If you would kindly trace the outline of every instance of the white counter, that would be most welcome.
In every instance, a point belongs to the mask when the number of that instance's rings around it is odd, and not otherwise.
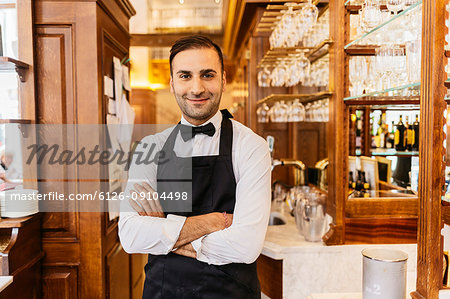
[[[331,298],[335,299],[341,297],[316,297],[322,293],[339,293],[343,295],[347,293],[353,293],[353,297],[347,297],[351,299],[358,298],[362,291],[362,257],[361,252],[364,248],[375,247],[393,248],[403,250],[408,254],[407,271],[407,292],[415,291],[417,258],[417,244],[371,245],[353,245],[327,246],[320,242],[316,243],[308,242],[299,234],[292,216],[286,215],[287,224],[268,227],[262,254],[277,260],[283,260],[283,275],[282,279],[283,299],[303,299],[314,293],[313,299]]]
[[[13,276],[0,276],[0,292],[2,291],[13,282]]]

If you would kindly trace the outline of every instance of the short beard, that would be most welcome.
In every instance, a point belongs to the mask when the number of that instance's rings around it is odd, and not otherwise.
[[[189,105],[185,95],[179,97],[175,94],[176,99],[179,106],[183,114],[187,116],[192,119],[198,120],[199,121],[206,120],[212,117],[218,110],[220,105],[220,101],[222,97],[222,90],[218,95],[218,101],[212,105],[208,106],[208,110],[201,113],[202,114],[195,113],[198,111],[196,111]],[[212,94],[208,94],[209,101],[212,101]]]

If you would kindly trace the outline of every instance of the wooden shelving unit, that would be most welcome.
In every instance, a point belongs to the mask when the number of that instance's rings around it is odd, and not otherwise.
[[[258,65],[259,68],[266,66],[273,66],[277,60],[277,59],[282,58],[287,58],[291,55],[298,54],[301,52],[306,52],[305,56],[309,59],[311,63],[315,63],[314,62],[329,53],[329,47],[332,43],[331,39],[326,39],[319,44],[315,47],[311,48],[307,47],[280,48],[270,49],[259,62]]]

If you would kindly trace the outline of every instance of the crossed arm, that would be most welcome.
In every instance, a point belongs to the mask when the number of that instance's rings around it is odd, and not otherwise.
[[[194,258],[197,257],[196,252],[191,244],[191,242],[203,236],[226,228],[230,226],[232,222],[232,214],[224,214],[215,212],[202,215],[187,217],[181,230],[178,239],[174,245],[174,253]],[[141,216],[147,216],[165,218],[162,208],[158,200],[149,199],[138,196],[139,200],[130,199],[129,202],[133,209]],[[132,192],[139,194],[153,194],[154,190],[145,181],[141,184],[135,184]]]

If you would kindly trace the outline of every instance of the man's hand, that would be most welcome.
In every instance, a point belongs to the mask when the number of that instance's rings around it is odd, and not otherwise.
[[[190,257],[195,259],[197,256],[196,252],[191,244],[192,243],[188,243],[184,245],[179,247],[175,250],[173,252],[179,255],[184,255],[182,256]]]
[[[175,243],[174,248],[178,248],[191,242],[205,235],[227,228],[232,225],[233,215],[231,214],[222,213],[216,212],[205,214],[204,215],[192,216],[187,218],[178,238],[177,242]]]
[[[156,192],[150,187],[150,185],[145,182],[141,184],[134,184],[134,188],[129,192],[137,194],[138,200],[129,199],[129,202],[132,207],[139,215],[144,216],[149,216],[165,218],[165,214],[164,214]]]

